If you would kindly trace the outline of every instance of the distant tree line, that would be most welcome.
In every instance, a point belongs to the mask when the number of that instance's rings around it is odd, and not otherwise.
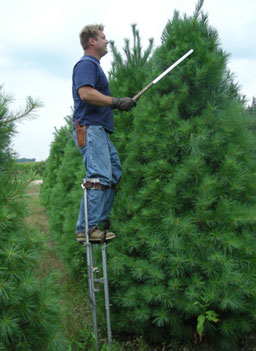
[[[250,114],[254,117],[256,118],[256,97],[253,97],[252,100],[251,105],[248,106],[247,110],[249,113]]]
[[[18,158],[20,159],[16,159],[16,162],[36,162],[36,158]]]

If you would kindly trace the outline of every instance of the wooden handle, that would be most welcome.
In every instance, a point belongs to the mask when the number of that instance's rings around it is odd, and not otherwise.
[[[134,100],[136,100],[150,88],[153,84],[153,82],[150,83],[143,89],[132,98]]]

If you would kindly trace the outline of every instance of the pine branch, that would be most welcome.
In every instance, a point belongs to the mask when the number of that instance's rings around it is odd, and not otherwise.
[[[9,123],[18,121],[23,120],[26,118],[36,118],[37,116],[36,110],[41,107],[43,107],[43,103],[39,100],[35,100],[31,97],[29,96],[26,101],[26,106],[22,112],[19,112],[13,115],[10,115],[7,120]]]

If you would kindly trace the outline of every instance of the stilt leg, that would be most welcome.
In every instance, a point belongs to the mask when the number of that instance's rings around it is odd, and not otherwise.
[[[96,312],[96,301],[94,283],[94,277],[93,258],[92,245],[89,240],[88,231],[88,222],[87,201],[87,190],[88,189],[84,188],[84,205],[85,229],[85,233],[86,243],[85,241],[86,251],[87,260],[88,280],[89,290],[91,309],[92,313],[93,329],[95,335],[96,341],[96,345],[97,351],[99,350],[98,339],[97,317]]]
[[[110,348],[112,339],[111,330],[110,311],[109,296],[108,280],[107,271],[107,264],[106,245],[108,244],[104,243],[102,246],[102,264],[103,268],[104,288],[105,304],[106,312],[107,328],[108,344]]]

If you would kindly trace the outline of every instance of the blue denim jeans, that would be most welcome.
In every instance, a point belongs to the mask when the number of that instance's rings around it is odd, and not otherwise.
[[[101,184],[108,188],[104,191],[96,189],[87,189],[88,225],[89,230],[94,225],[98,226],[100,224],[108,221],[114,200],[115,192],[113,185],[116,185],[120,180],[122,174],[122,170],[117,151],[109,138],[109,133],[101,126],[95,125],[91,125],[86,127],[86,144],[83,148],[79,148],[77,144],[76,131],[74,128],[73,131],[74,141],[83,158],[86,171],[86,178],[99,178]],[[84,203],[84,198],[82,195],[78,218],[76,226],[76,233],[85,232]]]

